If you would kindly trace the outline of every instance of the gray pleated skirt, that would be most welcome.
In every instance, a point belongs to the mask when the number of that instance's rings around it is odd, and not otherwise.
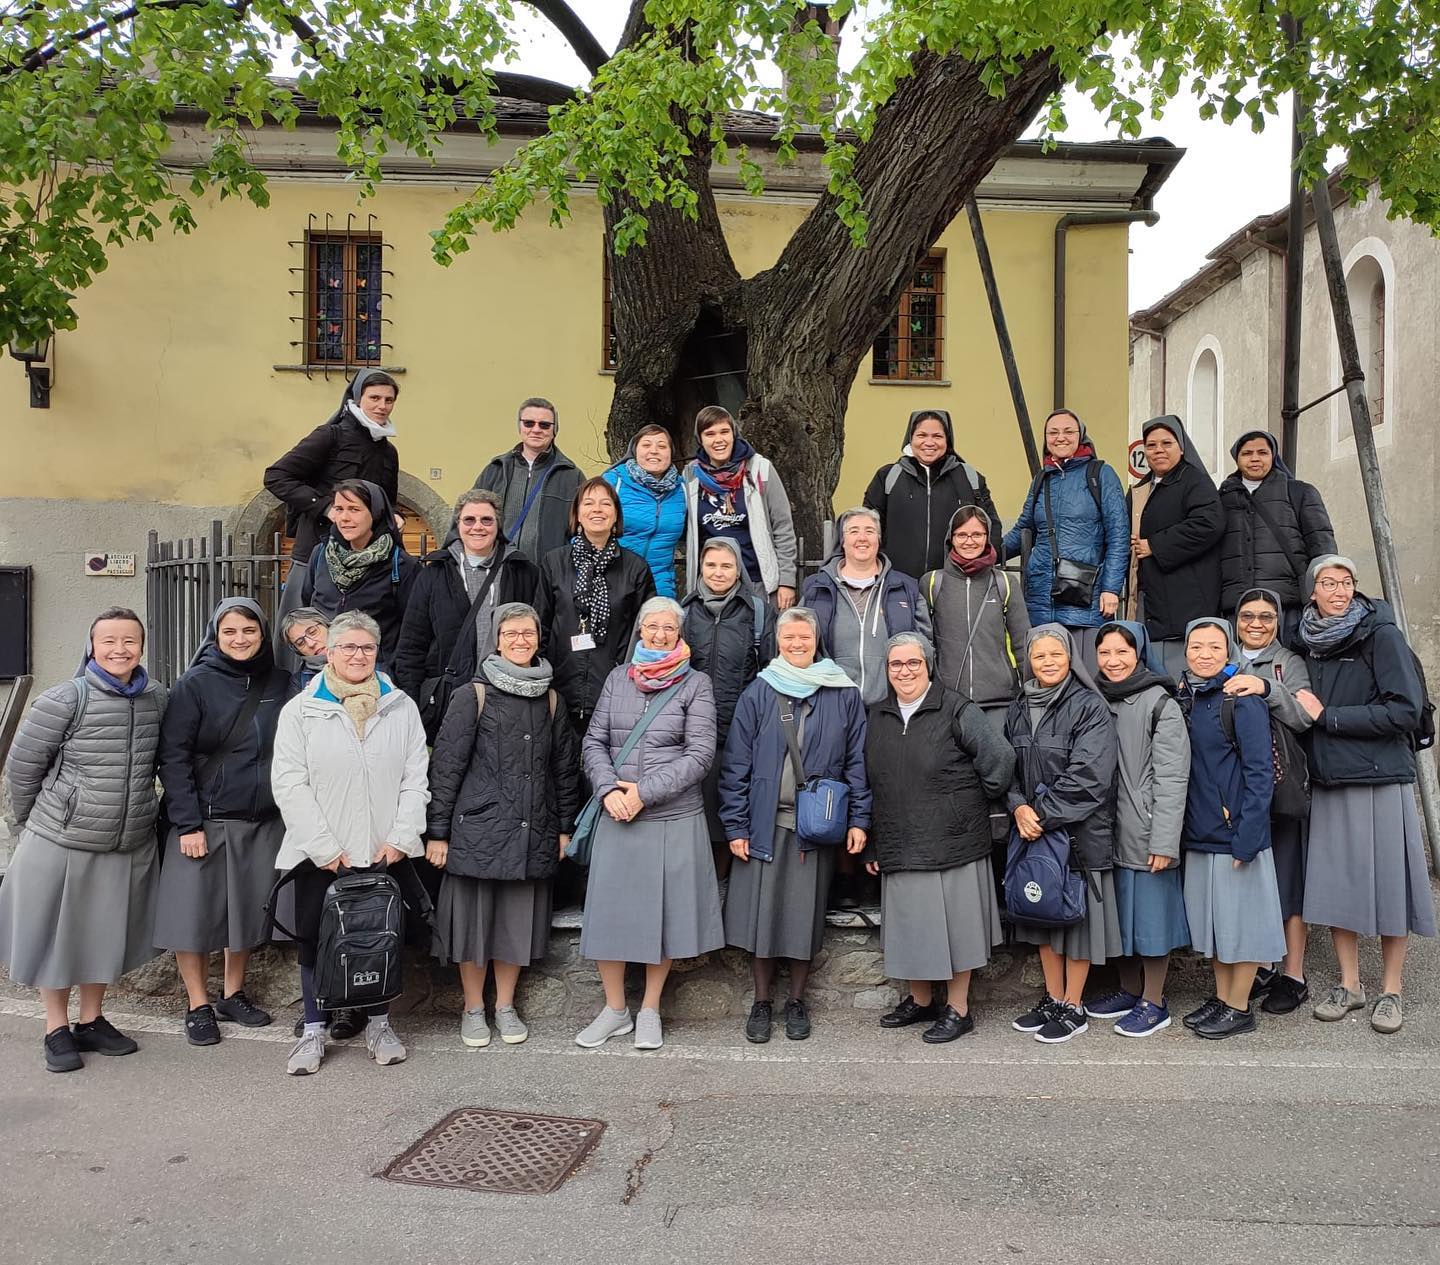
[[[94,852],[64,848],[23,829],[4,880],[0,885],[0,959],[7,963],[12,980],[36,988],[66,988],[85,983],[108,984],[158,956],[154,941],[157,876],[156,848],[149,844],[134,853]]]
[[[1099,965],[1112,958],[1122,956],[1123,948],[1113,872],[1107,871],[1092,875],[1100,891],[1100,900],[1096,900],[1087,883],[1086,888],[1087,909],[1085,918],[1079,923],[1067,927],[1047,928],[1015,924],[1013,934],[1015,942],[1049,946],[1052,950],[1068,959]]]
[[[261,822],[228,820],[203,822],[208,854],[197,860],[180,853],[179,831],[172,827],[167,838],[158,888],[154,943],[158,949],[205,954],[223,949],[242,951],[255,948],[264,941],[265,905],[276,877],[275,862],[284,833],[283,820],[277,817]]]
[[[1363,935],[1402,936],[1411,933],[1434,937],[1436,921],[1413,785],[1402,784],[1313,787],[1303,913],[1307,922],[1350,930]]]
[[[435,953],[446,964],[499,961],[525,967],[543,958],[548,950],[552,909],[552,884],[549,880],[499,881],[453,875],[447,872],[443,877],[436,905],[436,919],[439,933]]]
[[[990,859],[986,858],[941,871],[905,872],[882,875],[882,909],[881,938],[886,976],[894,979],[930,981],[950,980],[955,974],[983,967],[989,961],[992,948],[1004,942]]]
[[[1184,854],[1184,895],[1192,947],[1201,955],[1226,963],[1273,963],[1285,957],[1286,949],[1274,861],[1268,848],[1250,862],[1235,868],[1231,855],[1190,850]]]
[[[622,824],[602,813],[593,844],[580,944],[581,955],[592,960],[655,963],[668,959],[693,957],[723,947],[725,940],[708,829],[703,809],[682,818],[662,821],[641,816],[637,821]]]
[[[783,958],[805,961],[813,958],[822,944],[827,896],[836,867],[838,849],[826,846],[802,853],[792,830],[777,825],[774,836],[774,861],[735,861],[732,867],[725,909],[724,926],[726,942],[763,958]]]

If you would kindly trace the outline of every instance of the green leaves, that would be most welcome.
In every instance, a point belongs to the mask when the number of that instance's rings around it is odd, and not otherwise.
[[[1003,96],[1010,74],[1038,51],[1048,51],[1065,82],[1087,94],[1120,136],[1142,136],[1149,116],[1183,91],[1194,92],[1202,113],[1257,130],[1288,113],[1288,95],[1297,91],[1313,117],[1316,132],[1299,159],[1306,181],[1321,179],[1328,151],[1343,149],[1352,193],[1376,184],[1395,212],[1440,226],[1440,10],[1433,0],[1286,0],[1305,28],[1306,49],[1291,49],[1272,6],[1247,0],[894,0],[858,8],[847,0],[828,9],[859,56],[837,59],[835,42],[799,0],[639,0],[645,20],[572,101],[550,107],[547,129],[448,214],[431,235],[434,260],[449,264],[481,227],[505,231],[539,203],[554,226],[569,220],[571,191],[583,184],[607,207],[617,207],[615,246],[621,253],[646,241],[647,212],[660,205],[695,217],[702,197],[690,175],[696,162],[734,165],[747,192],[761,194],[768,170],[794,159],[802,136],[819,145],[837,213],[858,247],[870,231],[856,169],[879,116],[922,52],[979,63],[988,91]],[[211,194],[267,205],[266,177],[252,163],[247,137],[255,127],[292,128],[313,115],[332,127],[336,153],[365,195],[380,183],[387,153],[433,156],[443,130],[463,121],[494,137],[493,68],[524,58],[509,0],[65,0],[25,7],[0,1],[0,340],[32,339],[74,323],[73,297],[103,268],[107,251],[167,229],[189,233],[197,226],[192,199]],[[200,140],[200,157],[182,174],[173,169],[172,134],[181,125]],[[1062,133],[1066,120],[1058,97],[1043,114],[1047,138]],[[732,125],[762,132],[766,147],[733,139]],[[275,66],[291,67],[295,81],[276,81]]]

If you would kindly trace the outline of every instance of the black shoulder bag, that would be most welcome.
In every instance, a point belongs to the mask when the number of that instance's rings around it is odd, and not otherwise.
[[[1051,599],[1057,605],[1087,608],[1091,606],[1099,567],[1062,559],[1059,553],[1055,529],[1049,478],[1042,473],[1041,477],[1044,481],[1042,486],[1053,571]],[[1095,496],[1096,489],[1092,484],[1091,493]]]

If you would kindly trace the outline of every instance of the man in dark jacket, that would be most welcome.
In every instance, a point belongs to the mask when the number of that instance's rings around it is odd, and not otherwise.
[[[567,519],[573,499],[584,477],[576,466],[557,448],[558,413],[552,402],[540,397],[527,398],[521,405],[516,419],[521,441],[512,449],[495,457],[475,479],[475,486],[500,494],[503,507],[503,528],[507,539],[528,557],[538,562],[568,539]]]
[[[1280,639],[1289,646],[1307,595],[1301,595],[1301,582],[1312,559],[1336,552],[1336,540],[1329,516],[1318,489],[1293,477],[1280,455],[1278,442],[1271,432],[1255,430],[1244,433],[1229,450],[1238,468],[1221,483],[1219,493],[1225,516],[1225,533],[1221,548],[1222,593],[1220,610],[1232,616],[1243,594],[1260,586],[1277,592],[1287,613],[1287,622]]]
[[[915,578],[942,566],[948,550],[948,524],[959,505],[976,504],[990,517],[992,543],[999,549],[1004,532],[984,475],[955,452],[953,426],[948,411],[931,409],[911,413],[899,461],[879,468],[864,494],[863,504],[879,514],[885,553],[896,569]]]
[[[1136,490],[1136,497],[1146,494],[1131,549],[1138,562],[1139,611],[1169,674],[1177,680],[1184,670],[1184,631],[1191,620],[1219,612],[1221,583],[1219,543],[1224,533],[1224,515],[1217,490],[1178,417],[1169,414],[1146,421],[1141,431],[1150,472]]]
[[[342,481],[360,479],[377,484],[394,505],[398,498],[398,455],[391,440],[396,432],[390,416],[398,395],[398,383],[389,374],[375,369],[360,371],[346,388],[337,411],[264,472],[264,486],[287,507],[286,533],[294,538],[292,557],[299,563],[307,562],[316,544],[325,538],[334,487]]]
[[[500,527],[501,503],[497,493],[472,488],[457,500],[453,523],[442,547],[425,555],[406,609],[395,653],[393,673],[395,682],[418,703],[429,741],[433,743],[454,689],[473,680],[478,660],[478,637],[488,636],[491,612],[514,601],[533,606],[539,582],[539,566],[510,545]]]

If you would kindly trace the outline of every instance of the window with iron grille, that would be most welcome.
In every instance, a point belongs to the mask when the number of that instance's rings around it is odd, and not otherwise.
[[[618,348],[615,330],[613,303],[613,293],[609,251],[605,248],[602,255],[603,274],[602,279],[602,331],[601,370],[614,371],[618,364]]]
[[[943,379],[944,295],[944,255],[938,252],[927,257],[918,264],[909,284],[901,296],[897,311],[886,330],[875,340],[872,353],[872,379],[892,381],[937,381]]]
[[[327,215],[321,228],[313,215],[302,241],[295,243],[304,250],[301,323],[302,337],[294,341],[306,366],[344,369],[380,364],[392,347],[383,334],[388,321],[383,314],[387,278],[392,275],[383,262],[387,246],[370,216],[365,231],[356,231],[350,218],[342,229]]]

